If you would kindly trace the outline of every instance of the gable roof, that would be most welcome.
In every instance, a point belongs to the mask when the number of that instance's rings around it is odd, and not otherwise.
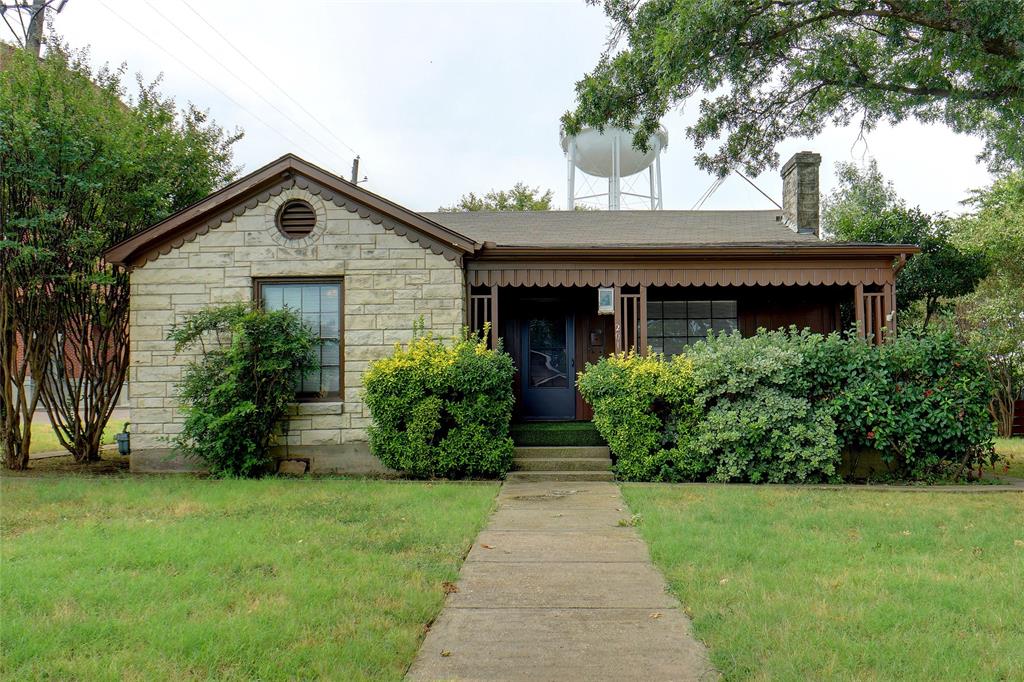
[[[298,187],[372,221],[450,260],[460,260],[480,247],[474,240],[347,181],[292,154],[287,154],[211,194],[205,198],[107,250],[104,257],[110,262],[125,265],[139,265],[201,235],[290,187]]]
[[[488,246],[572,248],[603,247],[798,246],[823,244],[815,234],[799,234],[783,223],[781,210],[739,210],[735,211],[631,210],[627,211],[565,211],[425,213],[421,215]]]

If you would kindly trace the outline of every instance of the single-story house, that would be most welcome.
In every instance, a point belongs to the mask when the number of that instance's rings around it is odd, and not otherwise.
[[[176,354],[167,336],[170,326],[191,311],[214,304],[255,299],[268,306],[298,309],[322,339],[320,372],[305,379],[281,449],[290,457],[309,458],[312,471],[367,471],[377,467],[367,448],[369,414],[361,398],[361,375],[371,361],[390,353],[395,343],[409,340],[417,318],[438,335],[456,335],[464,325],[479,329],[489,322],[493,343],[500,337],[517,364],[517,418],[525,420],[580,420],[592,415],[573,385],[577,370],[605,354],[634,347],[673,354],[711,330],[754,330],[794,325],[825,333],[859,324],[862,332],[878,337],[894,328],[895,274],[916,248],[902,245],[827,242],[819,239],[818,155],[802,151],[783,165],[784,197],[782,210],[704,211],[590,211],[418,213],[401,206],[292,155],[287,154],[109,250],[108,260],[131,267],[129,400],[134,469],[141,470],[169,467],[168,440],[181,424],[175,386],[191,356]]]

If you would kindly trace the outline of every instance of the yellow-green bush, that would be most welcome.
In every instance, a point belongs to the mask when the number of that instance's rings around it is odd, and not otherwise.
[[[689,477],[686,472],[687,464],[681,444],[688,440],[696,424],[699,414],[696,403],[692,364],[685,356],[666,361],[661,355],[644,356],[629,353],[609,356],[594,364],[589,364],[579,378],[578,384],[581,394],[594,408],[594,423],[616,457],[616,472],[622,478],[629,480],[676,480]]]
[[[512,388],[514,368],[511,357],[499,349],[489,349],[481,337],[465,333],[448,344],[430,334],[419,335],[406,346],[397,345],[392,355],[372,363],[364,375],[365,400],[374,419],[369,431],[371,451],[387,466],[416,477],[502,477],[511,467],[514,448],[509,429],[514,401]]]

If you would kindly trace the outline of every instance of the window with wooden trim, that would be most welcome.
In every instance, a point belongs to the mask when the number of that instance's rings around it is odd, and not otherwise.
[[[737,301],[733,300],[699,301],[673,300],[653,301],[648,301],[647,340],[653,351],[671,356],[681,353],[686,346],[706,338],[709,331],[719,332],[724,331],[730,332],[738,328]]]
[[[343,282],[338,279],[317,279],[259,280],[256,284],[256,298],[266,310],[289,309],[298,314],[309,329],[318,336],[320,342],[317,352],[321,369],[296,380],[297,397],[301,400],[327,400],[340,398],[342,389],[343,361]]]

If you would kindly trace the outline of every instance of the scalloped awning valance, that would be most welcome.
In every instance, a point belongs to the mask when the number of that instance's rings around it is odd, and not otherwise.
[[[879,259],[869,262],[785,261],[661,263],[610,264],[603,268],[594,263],[517,263],[471,262],[467,264],[467,281],[472,286],[553,287],[664,286],[739,286],[882,285],[893,282],[895,273],[889,261]]]

